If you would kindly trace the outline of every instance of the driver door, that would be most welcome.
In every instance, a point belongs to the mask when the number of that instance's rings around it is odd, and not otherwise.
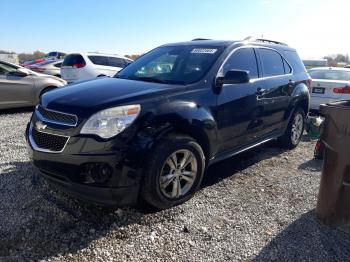
[[[256,54],[254,48],[250,47],[236,49],[225,62],[221,70],[224,76],[228,70],[244,70],[249,72],[250,81],[248,83],[236,84],[225,84],[217,98],[217,112],[218,132],[221,143],[220,152],[230,151],[235,148],[241,147],[258,140],[261,136],[264,124],[263,113],[263,109],[261,102],[258,98],[257,93],[260,89],[264,89],[264,80],[259,78],[260,74],[258,67]]]
[[[33,105],[35,95],[35,91],[34,82],[33,76],[29,75],[25,76],[14,75],[10,74],[18,69],[16,67],[9,64],[0,62],[0,107],[2,108],[18,106],[29,106]]]

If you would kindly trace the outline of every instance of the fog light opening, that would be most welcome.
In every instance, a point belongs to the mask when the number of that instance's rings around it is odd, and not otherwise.
[[[89,184],[94,183],[99,183],[99,184],[107,182],[110,178],[112,174],[112,170],[110,166],[108,164],[102,163],[88,163],[90,164],[86,164],[82,167],[82,171],[81,174],[83,178],[83,183]]]

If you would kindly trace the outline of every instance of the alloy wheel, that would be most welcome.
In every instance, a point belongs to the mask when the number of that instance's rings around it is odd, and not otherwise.
[[[292,125],[291,134],[291,140],[293,144],[297,144],[299,141],[301,137],[303,130],[304,121],[303,116],[299,113],[297,113],[294,118]]]
[[[169,156],[166,160],[161,171],[159,179],[159,183],[161,191],[167,198],[173,199],[177,199],[187,194],[191,189],[196,179],[197,173],[197,160],[194,154],[189,150],[185,149],[181,149],[176,151]]]

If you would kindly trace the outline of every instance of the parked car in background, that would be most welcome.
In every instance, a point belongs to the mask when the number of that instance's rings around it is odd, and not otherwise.
[[[10,63],[4,61],[0,61],[0,109],[9,108],[15,108],[19,107],[32,106],[36,105],[39,101],[39,97],[44,93],[50,90],[66,85],[66,81],[63,80],[54,76],[50,76],[34,72],[26,68]]]
[[[97,53],[73,53],[75,54],[70,54],[65,57],[61,67],[61,77],[69,83],[79,81],[92,79],[97,77],[106,76],[113,76],[119,71],[126,66],[132,62],[132,60],[128,58],[116,55],[112,55]]]
[[[64,59],[64,58],[66,54],[62,52],[61,52],[53,51],[55,52],[50,52],[46,54],[45,58],[47,59],[56,60],[60,60]]]
[[[45,57],[39,59],[28,61],[26,61],[20,64],[24,67],[26,67],[28,68],[34,65],[48,61],[52,61],[59,60],[65,59],[64,58],[66,54],[61,52],[53,51],[55,52],[50,52],[45,55]]]
[[[36,64],[41,63],[45,61],[45,58],[42,58],[40,59],[28,61],[23,62],[21,65],[22,66],[28,68],[31,66],[35,65]]]
[[[312,111],[318,111],[320,104],[322,104],[340,100],[346,100],[350,99],[350,69],[345,68],[325,67],[320,68],[315,68],[308,71],[312,79],[312,83],[310,91],[311,96],[310,107]]]
[[[46,61],[33,65],[29,66],[29,69],[38,73],[41,73],[49,75],[53,75],[59,77],[61,77],[60,72],[60,70],[63,60],[46,60]]]
[[[15,64],[19,64],[19,59],[17,54],[13,53],[10,54],[6,53],[0,53],[0,60],[11,63]]]
[[[302,60],[304,64],[304,66],[308,69],[318,67],[323,67],[328,66],[328,60],[326,59],[306,59]]]
[[[274,139],[279,139],[281,145],[291,149],[298,145],[303,134],[305,118],[309,108],[309,76],[295,49],[279,42],[263,39],[237,41],[222,41],[202,40],[164,45],[149,52],[125,68],[112,78],[101,78],[73,84],[68,88],[58,89],[43,95],[26,130],[29,151],[34,164],[48,181],[63,190],[85,200],[105,205],[134,205],[140,197],[158,209],[164,209],[184,202],[194,195],[200,185],[207,166]],[[67,60],[73,60],[77,67],[88,63],[88,59],[80,55]]]

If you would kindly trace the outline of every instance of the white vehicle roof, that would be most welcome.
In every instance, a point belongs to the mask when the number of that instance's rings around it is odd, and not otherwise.
[[[307,71],[320,70],[327,70],[342,71],[350,71],[350,68],[338,67],[319,67],[315,68],[312,68]]]
[[[126,59],[132,61],[133,61],[133,60],[127,57],[115,54],[110,54],[95,52],[78,52],[74,53],[71,53],[67,55],[78,54],[79,54],[83,56],[92,56],[90,55],[97,56],[106,56],[120,58]]]

